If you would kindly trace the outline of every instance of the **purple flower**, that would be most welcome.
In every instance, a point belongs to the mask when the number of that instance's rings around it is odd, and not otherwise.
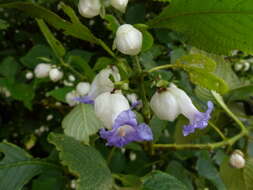
[[[93,101],[92,97],[88,96],[84,96],[80,97],[74,98],[74,100],[80,102],[80,103],[89,104],[94,104],[94,99]]]
[[[143,123],[138,125],[138,124],[135,113],[129,109],[120,113],[115,120],[111,130],[101,129],[100,131],[100,135],[102,138],[107,140],[107,144],[105,145],[111,146],[122,147],[127,144],[134,141],[149,141],[153,140],[153,135],[151,130],[147,124]]]
[[[185,126],[184,127],[183,131],[183,135],[186,136],[192,133],[194,133],[195,129],[204,129],[208,124],[208,120],[209,120],[211,116],[210,115],[214,107],[212,102],[210,101],[208,101],[207,104],[208,108],[206,112],[205,113],[195,110],[195,112],[187,115],[189,116],[188,119],[190,120],[190,124]]]

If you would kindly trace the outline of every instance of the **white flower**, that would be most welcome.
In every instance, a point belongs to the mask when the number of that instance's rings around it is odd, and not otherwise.
[[[111,5],[116,9],[124,13],[126,9],[128,2],[128,0],[110,0]]]
[[[50,79],[54,82],[56,82],[62,79],[63,77],[63,72],[56,68],[54,68],[49,71],[49,75]]]
[[[189,96],[182,90],[178,88],[173,84],[171,84],[170,87],[160,92],[155,93],[155,94],[151,99],[151,100],[150,104],[152,109],[159,119],[172,121],[180,114],[182,114],[189,119],[189,125],[184,126],[183,133],[184,137],[195,131],[196,128],[201,129],[205,128],[208,124],[208,120],[210,119],[210,115],[213,109],[213,103],[210,101],[207,102],[208,107],[207,111],[203,113],[198,111],[198,110],[193,104]]]
[[[116,33],[115,44],[117,49],[122,53],[128,55],[136,55],[139,53],[140,53],[142,46],[142,42],[143,36],[142,38],[142,33],[131,25],[129,24],[124,24],[119,27]]]
[[[49,73],[49,72],[51,69],[51,65],[49,64],[43,63],[41,63],[37,65],[34,70],[35,76],[38,78],[43,78],[48,77]]]
[[[70,105],[68,106],[74,106],[78,104],[79,102],[74,99],[79,97],[78,93],[74,90],[66,94],[65,98],[66,102]]]
[[[109,67],[107,68],[102,70],[97,74],[92,83],[91,86],[90,93],[89,91],[88,96],[94,100],[97,96],[105,92],[110,92],[114,89],[114,85],[112,81],[111,82],[110,77],[111,75],[115,82],[121,81],[120,80],[121,78],[118,69],[115,67]]]
[[[97,97],[95,100],[95,113],[98,118],[102,121],[104,125],[107,129],[111,129],[113,125],[114,121],[118,115],[122,112],[130,109],[130,106],[127,99],[121,94],[120,93],[116,94],[112,94],[109,92],[105,92]]]
[[[90,83],[86,82],[81,82],[77,84],[76,89],[77,93],[82,96],[87,95],[90,90]]]
[[[230,157],[230,160],[229,161],[231,166],[238,169],[243,168],[244,168],[245,164],[245,161],[243,153],[239,150],[235,150]]]
[[[30,70],[29,72],[27,72],[25,76],[27,80],[31,80],[33,78],[33,74]]]
[[[68,78],[69,81],[74,82],[76,79],[74,75],[69,75]]]
[[[100,14],[101,4],[100,5],[100,0],[79,0],[78,8],[79,12],[83,17],[87,18],[91,18],[96,16]]]
[[[51,114],[49,114],[46,119],[48,121],[52,120],[53,119],[53,115]]]

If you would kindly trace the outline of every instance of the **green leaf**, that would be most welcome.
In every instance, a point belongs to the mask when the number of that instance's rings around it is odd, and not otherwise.
[[[114,62],[114,60],[110,58],[106,57],[102,57],[98,58],[94,67],[93,68],[94,71],[98,71],[103,69],[107,67],[107,65],[113,64]]]
[[[220,175],[223,181],[227,188],[227,189],[232,190],[237,190],[241,189],[243,190],[247,190],[244,180],[243,171],[242,169],[237,169],[230,166],[229,162],[229,158],[226,158],[221,165],[220,170]],[[252,184],[252,181],[251,182]]]
[[[168,190],[173,189],[187,190],[187,187],[181,182],[176,178],[166,173],[164,173],[160,171],[155,171],[153,172],[144,178],[143,190]]]
[[[253,188],[253,182],[252,184],[253,178],[253,158],[251,158],[247,160],[246,163],[245,168],[244,166],[243,172],[245,183],[246,189],[248,190],[252,190]]]
[[[143,36],[142,51],[143,52],[144,52],[150,49],[153,45],[154,41],[153,37],[148,31],[144,30],[145,31],[142,31]]]
[[[4,20],[0,19],[0,30],[4,30],[8,28],[9,26],[9,24]]]
[[[196,54],[197,53],[193,54],[187,55],[180,57],[177,61],[176,59],[176,64],[185,64],[188,68],[188,66],[192,67],[196,67],[204,69],[209,72],[211,72],[215,70],[216,66],[216,62],[214,60],[203,54]]]
[[[65,88],[61,88],[55,89],[47,93],[47,95],[54,97],[56,100],[60,101],[65,102],[65,97],[67,93],[73,90],[73,87],[63,87]]]
[[[8,57],[4,59],[0,64],[0,75],[4,76],[5,77],[10,80],[14,80],[15,78],[15,76],[18,70],[19,66],[18,64],[13,57]]]
[[[185,36],[190,44],[197,47],[211,52],[223,54],[224,53],[228,53],[232,50],[239,49],[248,52],[253,51],[253,33],[249,26],[250,26],[253,18],[253,2],[250,0],[236,1],[238,0],[208,0],[203,3],[203,0],[176,0],[171,2],[169,6],[164,9],[162,13],[149,22],[149,26],[155,28],[169,28],[181,33]]]
[[[53,50],[56,56],[59,58],[63,57],[65,54],[65,49],[59,40],[57,40],[48,27],[45,22],[41,19],[36,19],[37,22],[44,36],[47,40],[47,41]]]
[[[83,141],[88,144],[89,142],[89,136],[94,134],[98,132],[99,129],[103,127],[103,126],[100,121],[95,115],[93,106],[88,104],[80,104],[74,108],[64,119],[62,123],[62,126],[66,135],[73,137],[78,140]]]
[[[25,12],[31,16],[35,18],[39,18],[44,20],[49,24],[59,30],[63,30],[66,35],[70,35],[79,39],[80,39],[94,43],[99,43],[98,40],[91,32],[87,27],[81,24],[76,23],[72,23],[68,21],[63,19],[53,12],[49,10],[34,3],[24,2],[14,2],[12,3],[2,3],[1,2],[0,7],[5,8],[13,8],[18,9]]]
[[[226,93],[228,90],[228,86],[223,79],[222,79],[218,77],[214,74],[209,72],[206,72],[206,70],[198,68],[192,67],[186,67],[188,68],[183,68],[189,73],[191,81],[197,85],[198,85],[207,89],[216,91],[222,94]]]
[[[104,18],[107,22],[106,27],[114,33],[112,34],[115,34],[117,30],[120,25],[116,18],[112,15],[107,14],[107,16],[106,14]]]
[[[155,116],[150,120],[150,121],[149,125],[152,130],[154,138],[153,140],[154,142],[158,141],[160,137],[162,134],[162,130],[166,127],[168,123],[167,121],[163,121],[159,119]]]
[[[1,151],[4,155],[4,159],[0,161],[0,189],[7,190],[19,190],[34,177],[38,175],[43,172],[48,171],[52,169],[55,170],[59,170],[59,167],[56,165],[48,162],[37,160],[39,159],[33,159],[32,156],[20,148],[12,144],[8,143],[0,143],[0,153]]]
[[[235,89],[231,91],[230,92],[228,96],[229,97],[229,101],[242,100],[248,99],[249,97],[253,95],[253,85],[248,85],[246,86],[245,86]]]
[[[113,181],[112,180],[111,174],[103,157],[92,147],[84,145],[72,138],[64,135],[57,134],[51,133],[48,138],[49,142],[55,145],[56,149],[60,151],[60,158],[63,164],[67,166],[72,173],[78,177],[78,181],[77,190],[111,190]]]

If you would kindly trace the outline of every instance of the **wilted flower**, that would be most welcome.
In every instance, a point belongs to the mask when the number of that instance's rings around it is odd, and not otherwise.
[[[131,111],[130,106],[126,98],[121,94],[111,94],[110,91],[102,94],[95,99],[95,112],[97,116],[104,124],[108,130],[104,129],[101,129],[100,132],[101,137],[107,140],[107,145],[111,146],[122,147],[127,144],[133,141],[149,141],[153,139],[152,131],[146,124],[142,123],[143,124],[138,124],[135,113]]]
[[[48,77],[49,73],[49,72],[51,69],[51,65],[49,64],[43,63],[38,64],[35,68],[34,71],[36,78],[43,78]]]
[[[128,55],[136,55],[139,53],[140,53],[142,46],[142,40],[143,38],[142,33],[131,25],[129,24],[124,24],[119,27],[116,33],[115,44],[117,49],[122,53]]]
[[[111,0],[110,2],[113,7],[118,10],[124,13],[126,9],[128,2],[128,0]]]
[[[172,121],[180,114],[182,114],[189,119],[190,123],[189,125],[184,126],[183,133],[184,137],[195,131],[196,128],[201,129],[205,128],[208,124],[208,120],[210,119],[210,115],[213,109],[213,104],[210,100],[207,103],[208,108],[206,112],[199,112],[195,106],[193,104],[189,96],[182,90],[178,88],[173,84],[171,84],[171,86],[163,91],[154,95],[151,100],[151,107],[159,119]]]
[[[54,68],[50,70],[49,73],[49,78],[54,82],[56,82],[62,79],[63,77],[63,72],[61,71],[57,68]]]
[[[100,0],[79,0],[78,8],[79,12],[83,17],[87,18],[91,18],[96,16],[100,14],[101,4],[100,5]]]

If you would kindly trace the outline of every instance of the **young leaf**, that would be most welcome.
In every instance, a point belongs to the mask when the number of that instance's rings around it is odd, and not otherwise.
[[[249,52],[253,50],[253,34],[250,28],[251,22],[253,18],[253,0],[247,0],[240,1],[234,0],[206,0],[203,4],[203,0],[173,0],[171,4],[162,11],[162,13],[149,22],[149,26],[153,28],[169,28],[181,33],[187,38],[189,43],[201,49],[220,54],[228,53],[232,50],[238,49]]]
[[[112,186],[112,180],[111,173],[105,161],[101,155],[92,147],[84,145],[72,138],[64,135],[57,134],[51,133],[48,138],[50,143],[54,144],[56,147],[56,149],[60,151],[60,157],[64,165],[68,166],[69,169],[74,175],[78,176],[77,190],[111,190]]]
[[[94,110],[92,106],[87,104],[80,104],[74,108],[64,119],[62,123],[62,126],[66,135],[73,137],[77,140],[83,141],[88,144],[89,142],[89,136],[94,134],[98,132],[99,129],[103,127],[103,126],[96,116],[94,112]]]

